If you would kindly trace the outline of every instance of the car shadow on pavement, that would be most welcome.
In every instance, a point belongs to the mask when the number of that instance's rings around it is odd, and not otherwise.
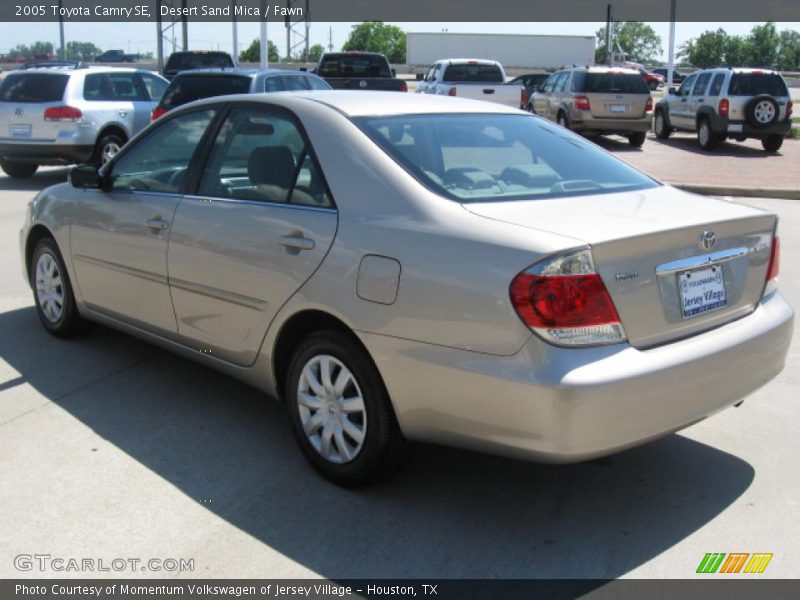
[[[71,341],[57,340],[43,331],[32,306],[0,314],[0,357],[19,373],[19,385],[28,384],[126,454],[229,523],[301,565],[327,578],[613,578],[623,575],[669,549],[719,515],[747,489],[755,476],[753,468],[739,458],[676,434],[611,457],[575,465],[540,465],[429,445],[418,446],[406,470],[388,482],[358,490],[341,489],[320,478],[306,464],[293,438],[282,406],[234,380],[105,327],[97,327],[86,337]],[[145,512],[138,528],[150,531]]]
[[[12,178],[6,175],[0,170],[0,193],[7,191],[26,191],[37,192],[47,187],[61,183],[65,183],[70,169],[68,166],[63,168],[41,170],[29,178]]]
[[[682,150],[705,156],[720,156],[744,158],[755,158],[768,159],[768,158],[781,155],[781,151],[774,153],[768,153],[764,151],[759,142],[755,140],[758,146],[748,145],[734,141],[730,141],[720,142],[713,151],[706,151],[699,147],[696,136],[672,136],[664,141],[653,136],[649,136],[646,143],[662,144],[673,148]]]

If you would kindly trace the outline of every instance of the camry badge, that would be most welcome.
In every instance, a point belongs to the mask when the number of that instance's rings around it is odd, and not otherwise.
[[[711,250],[716,243],[716,237],[715,233],[711,230],[706,230],[700,235],[699,244],[700,248],[704,250]]]
[[[626,272],[615,274],[615,281],[625,281],[635,279],[639,277],[638,271],[629,271]]]

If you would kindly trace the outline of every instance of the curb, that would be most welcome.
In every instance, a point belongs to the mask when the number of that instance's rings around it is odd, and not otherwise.
[[[698,194],[720,196],[747,197],[773,198],[780,199],[800,200],[800,189],[794,188],[748,187],[736,187],[717,185],[665,182],[669,185],[690,192]]]

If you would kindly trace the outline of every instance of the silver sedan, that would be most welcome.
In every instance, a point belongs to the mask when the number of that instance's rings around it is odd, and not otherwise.
[[[537,117],[492,104],[435,96],[333,91],[215,98],[183,106],[147,128],[99,171],[85,164],[70,171],[70,183],[48,188],[33,198],[20,238],[24,266],[43,326],[62,338],[84,332],[89,321],[113,326],[224,371],[283,401],[303,453],[320,473],[341,484],[356,485],[393,472],[401,463],[411,440],[437,442],[545,461],[579,461],[614,452],[680,429],[738,402],[781,372],[790,342],[794,313],[778,292],[779,246],[776,215],[752,208],[688,194],[653,180],[573,133]]]

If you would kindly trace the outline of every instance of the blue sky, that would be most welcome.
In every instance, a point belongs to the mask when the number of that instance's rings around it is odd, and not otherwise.
[[[91,41],[103,49],[120,48],[132,52],[156,51],[156,23],[66,23],[65,28],[66,40]],[[555,34],[593,35],[604,23],[590,22],[546,23],[539,22],[527,23],[436,23],[415,22],[411,23],[393,23],[407,31],[434,32],[444,29],[452,32]],[[0,23],[4,32],[0,40],[0,53],[4,53],[18,44],[27,44],[39,40],[58,43],[58,23]],[[216,49],[230,51],[232,47],[232,25],[228,23],[189,23],[189,49]],[[721,27],[731,35],[747,34],[756,23],[705,23],[687,22],[676,24],[676,45],[697,36],[706,30]],[[329,30],[332,33],[334,49],[338,50],[346,39],[353,23],[312,23],[310,31],[311,44],[320,43],[328,47]],[[240,51],[259,35],[259,23],[238,23]],[[278,45],[281,55],[285,53],[286,35],[283,23],[271,23],[269,27],[269,39]],[[662,58],[666,59],[669,25],[665,22],[649,23],[662,38],[664,54]],[[777,23],[778,30],[789,28],[800,29],[800,23]],[[180,44],[180,29],[176,28],[175,40]],[[165,52],[171,51],[171,45],[166,44]]]

